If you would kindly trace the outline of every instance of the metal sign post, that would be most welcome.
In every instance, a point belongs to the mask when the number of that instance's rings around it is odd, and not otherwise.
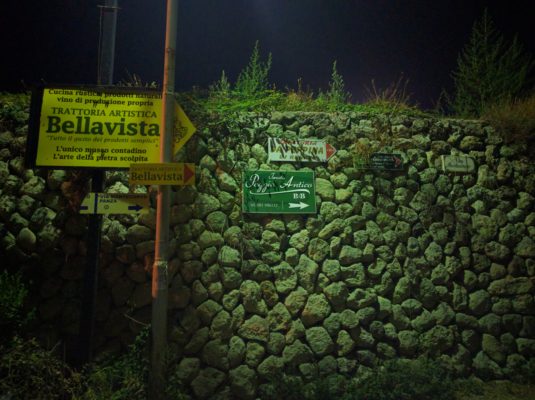
[[[149,379],[149,396],[151,400],[164,398],[165,368],[165,355],[167,344],[167,321],[169,240],[170,200],[170,194],[171,186],[159,184],[157,198],[155,257],[152,275],[152,336],[151,365]],[[162,113],[162,130],[160,138],[160,163],[170,163],[172,159],[175,100],[174,94],[175,84],[175,59],[178,11],[178,0],[167,0],[167,7],[164,68],[162,102],[163,106]]]
[[[102,224],[102,215],[95,214],[89,216],[88,229],[88,248],[87,255],[88,263],[85,274],[82,292],[81,316],[78,346],[77,363],[81,365],[91,361],[93,350],[93,339],[95,320],[96,299],[98,283],[98,272]],[[106,0],[105,5],[101,7],[102,24],[101,41],[99,50],[98,85],[113,85],[113,78],[118,0]],[[91,191],[96,192],[102,192],[104,184],[104,171],[99,170],[92,173]]]

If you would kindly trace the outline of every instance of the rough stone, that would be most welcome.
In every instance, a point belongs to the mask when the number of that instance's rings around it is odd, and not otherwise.
[[[308,298],[305,306],[301,314],[301,320],[305,326],[311,326],[318,322],[322,321],[329,315],[331,311],[331,307],[324,294],[311,294]]]
[[[306,338],[309,345],[313,352],[318,356],[322,356],[326,355],[331,352],[334,348],[334,344],[329,334],[325,328],[321,327],[313,327],[306,330]]]
[[[192,381],[191,386],[196,396],[201,399],[206,399],[211,397],[215,392],[217,388],[225,379],[225,374],[214,368],[209,367],[202,369],[198,376]]]

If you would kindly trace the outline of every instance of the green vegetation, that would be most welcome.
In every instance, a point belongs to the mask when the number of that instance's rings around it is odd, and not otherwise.
[[[271,52],[268,56],[267,61],[262,62],[260,58],[259,42],[256,40],[249,62],[241,72],[238,77],[235,86],[234,93],[239,97],[255,97],[260,96],[269,89],[269,82],[268,78],[269,70],[271,69],[272,59]]]
[[[464,117],[479,117],[488,107],[499,104],[506,104],[521,96],[531,89],[529,79],[534,63],[530,55],[525,53],[522,47],[515,37],[510,43],[497,31],[486,9],[481,19],[475,22],[469,41],[458,58],[457,68],[452,75],[455,86],[455,92],[451,105],[455,114]]]
[[[118,357],[112,357],[106,358],[97,364],[90,365],[85,372],[87,387],[86,392],[79,396],[79,400],[86,400],[111,399],[115,400],[126,399],[145,399],[147,396],[146,387],[147,387],[149,363],[148,358],[148,349],[149,329],[145,327],[136,338],[135,342],[130,346],[129,351]]]
[[[12,274],[5,270],[0,273],[0,345],[9,340],[15,335],[20,333],[25,326],[33,317],[33,312],[28,312],[24,309],[26,297],[29,291],[22,281],[22,277],[20,273]]]
[[[370,92],[369,100],[363,104],[352,104],[350,101],[351,95],[346,91],[343,76],[338,72],[336,60],[333,63],[331,76],[328,85],[328,90],[324,92],[320,90],[316,94],[309,88],[303,89],[302,79],[297,80],[297,89],[288,88],[284,91],[278,90],[269,83],[269,75],[272,63],[272,55],[268,54],[266,60],[262,59],[259,43],[257,41],[248,62],[233,85],[223,69],[220,79],[212,84],[207,91],[196,89],[190,92],[178,94],[179,101],[199,126],[214,120],[213,116],[218,115],[219,127],[231,125],[236,113],[250,111],[261,112],[284,111],[322,112],[353,111],[375,113],[401,113],[418,115],[422,113],[417,107],[410,105],[408,101],[410,96],[406,94],[406,80],[404,88],[399,87],[401,81],[394,83],[385,90],[377,90],[374,85],[374,93]]]
[[[447,372],[438,362],[421,359],[414,360],[398,359],[396,360],[388,361],[382,366],[372,370],[365,376],[357,379],[340,375],[335,375],[316,380],[310,383],[304,384],[300,378],[287,376],[278,377],[272,384],[267,386],[262,394],[263,399],[279,399],[296,400],[300,399],[313,400],[416,400],[454,400],[456,385]]]
[[[441,366],[438,362],[424,359],[410,360],[399,359],[386,362],[384,366],[375,370],[366,378],[361,382],[355,390],[357,394],[356,398],[360,398],[370,400],[411,400],[415,399],[424,400],[450,400],[454,399],[454,384],[446,369]]]
[[[1,100],[0,105],[0,129],[13,130],[17,127],[27,124],[29,115],[28,112],[30,100],[30,96],[29,93],[20,94],[0,93]]]
[[[501,103],[496,103],[486,108],[481,118],[488,121],[497,131],[503,138],[506,143],[521,142],[527,142],[535,139],[535,94],[523,99],[508,101]]]
[[[10,399],[44,399],[48,400],[70,398],[80,390],[80,376],[72,372],[65,363],[59,360],[53,352],[45,350],[33,339],[27,340],[16,337],[4,346],[0,346],[0,393]]]
[[[329,108],[334,110],[342,108],[347,104],[348,104],[351,96],[346,90],[344,81],[342,75],[339,74],[337,70],[337,61],[334,61],[332,69],[331,78],[329,85],[329,90],[324,93],[320,92],[318,96],[318,100],[323,101]]]

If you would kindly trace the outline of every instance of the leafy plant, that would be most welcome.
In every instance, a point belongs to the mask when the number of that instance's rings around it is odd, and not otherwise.
[[[0,347],[0,393],[4,394],[11,399],[44,399],[48,400],[57,399],[70,399],[79,391],[81,386],[79,374],[74,373],[50,351],[44,350],[34,339],[24,340],[16,336],[9,345]]]
[[[324,103],[328,111],[333,111],[342,108],[349,102],[350,98],[350,94],[346,90],[344,81],[342,75],[338,73],[337,68],[337,61],[335,60],[332,67],[331,78],[329,82],[329,90],[324,93],[320,92],[317,99],[319,103]]]
[[[33,313],[29,313],[24,310],[24,305],[26,297],[28,293],[28,289],[22,281],[22,277],[20,273],[12,274],[5,270],[0,273],[0,336],[1,340],[0,343],[4,343],[7,340],[11,339],[13,335],[19,333],[26,323],[33,317]]]
[[[87,389],[84,394],[80,397],[80,400],[98,400],[103,399],[118,400],[127,399],[131,400],[140,399],[146,399],[147,395],[147,388],[149,364],[148,357],[148,344],[150,329],[147,327],[142,330],[126,353],[118,357],[111,357],[91,366],[86,373],[87,379]]]
[[[221,98],[228,98],[230,94],[231,90],[231,85],[226,75],[223,69],[220,79],[209,87],[210,92],[210,96]]]
[[[271,53],[269,53],[267,61],[263,62],[260,58],[259,42],[256,40],[249,62],[246,66],[240,73],[237,79],[234,90],[237,95],[248,97],[260,95],[269,89],[268,75],[271,68],[272,58]]]
[[[486,9],[482,18],[474,23],[469,41],[459,56],[457,63],[457,69],[452,73],[455,89],[452,105],[454,112],[463,117],[477,117],[487,108],[493,104],[506,103],[519,96],[526,90],[529,84],[529,76],[534,64],[530,55],[524,52],[523,48],[516,37],[511,41],[507,41],[497,30]]]

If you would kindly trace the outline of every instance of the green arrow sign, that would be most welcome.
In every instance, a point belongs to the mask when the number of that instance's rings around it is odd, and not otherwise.
[[[316,208],[314,172],[310,171],[245,171],[243,177],[243,212],[247,213],[292,214],[301,214],[316,213]]]

